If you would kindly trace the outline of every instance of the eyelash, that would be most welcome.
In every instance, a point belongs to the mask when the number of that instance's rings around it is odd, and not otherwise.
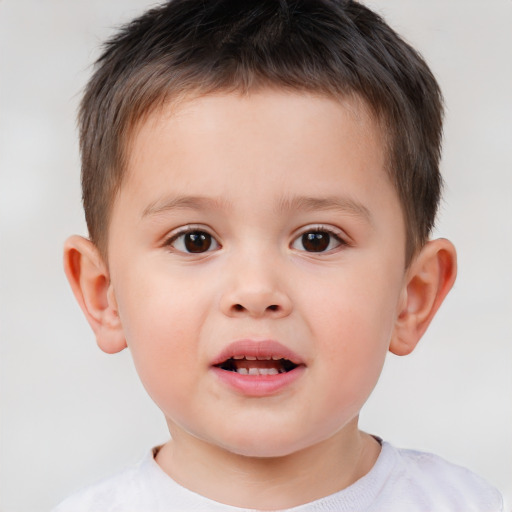
[[[206,229],[200,226],[188,226],[178,230],[177,232],[173,234],[165,241],[164,246],[167,247],[171,247],[178,252],[186,254],[202,254],[216,250],[221,247],[219,243],[214,236],[209,233]],[[186,235],[193,235],[192,234],[205,235],[208,237],[206,249],[197,251],[187,250],[185,238]],[[183,245],[185,250],[175,247],[176,242],[183,238]],[[211,250],[211,245],[215,246]],[[198,240],[200,244],[202,240]],[[202,248],[199,245],[198,248]],[[204,242],[204,235],[203,239]]]
[[[340,232],[331,228],[319,225],[320,226],[310,226],[300,232],[292,241],[290,247],[301,252],[314,253],[329,253],[340,247],[349,245]],[[200,226],[188,226],[180,229],[166,240],[164,244],[165,247],[171,247],[178,252],[186,254],[202,254],[220,249],[221,245],[214,236],[209,233],[206,229]],[[200,249],[196,251],[191,247],[187,247],[186,235],[198,235],[198,240],[191,240],[192,243],[198,242],[195,248]],[[314,245],[310,248],[314,250],[300,249],[294,245],[302,242],[302,246],[309,241]],[[183,249],[176,247],[176,243],[182,238]],[[309,235],[309,239],[305,239],[306,235]],[[322,236],[326,233],[327,237]],[[332,246],[333,242],[337,245]]]
[[[292,249],[296,243],[300,243],[304,244],[306,235],[320,235],[327,234],[328,238],[321,237],[314,239],[310,237],[310,241],[322,250],[316,250],[308,251],[299,249],[301,252],[316,253],[320,254],[329,253],[340,247],[349,245],[344,236],[339,230],[321,225],[309,226],[301,231],[293,240],[291,245]],[[330,247],[334,241],[336,247]]]

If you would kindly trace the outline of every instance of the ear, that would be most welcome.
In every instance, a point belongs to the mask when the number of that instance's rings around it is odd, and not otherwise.
[[[95,334],[98,345],[104,351],[108,353],[116,353],[122,350],[127,346],[117,308],[117,304],[109,275],[108,268],[95,245],[91,241],[79,236],[72,236],[65,242],[64,251],[64,267],[66,275],[76,299],[79,304]]]
[[[456,277],[456,250],[452,243],[445,239],[439,239],[428,242],[414,259],[406,273],[406,279],[399,307],[399,311],[389,349],[393,353],[397,355],[406,355],[413,351],[422,336],[448,293],[452,287]]]

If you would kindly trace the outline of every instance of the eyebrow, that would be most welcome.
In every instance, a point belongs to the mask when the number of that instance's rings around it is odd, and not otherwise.
[[[153,202],[145,208],[142,214],[142,218],[149,216],[152,216],[178,209],[185,209],[201,211],[216,209],[222,209],[226,207],[226,202],[220,199],[198,196],[175,196],[177,197],[167,198],[162,200],[158,200]]]
[[[302,196],[291,198],[284,198],[279,202],[278,211],[285,211],[296,210],[308,212],[319,211],[337,211],[359,217],[372,224],[373,220],[370,210],[363,204],[351,198],[347,197],[330,196],[326,197],[317,197]]]
[[[278,203],[276,210],[277,213],[292,211],[314,212],[315,211],[337,211],[359,217],[372,224],[372,215],[368,208],[361,203],[348,197],[340,197],[336,196],[320,197],[300,196],[298,197],[289,198],[283,197]],[[153,202],[145,208],[142,214],[142,218],[153,216],[170,211],[180,209],[200,211],[222,210],[229,207],[229,203],[219,198],[213,198],[201,196],[177,196],[160,200]]]

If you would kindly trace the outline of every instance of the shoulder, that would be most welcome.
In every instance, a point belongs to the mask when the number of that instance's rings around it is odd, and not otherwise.
[[[135,506],[152,504],[147,502],[147,497],[152,495],[150,488],[154,486],[155,475],[153,453],[149,453],[138,463],[113,476],[104,479],[90,486],[83,489],[67,498],[56,507],[52,512],[110,512],[122,510],[128,510]]]
[[[145,457],[137,464],[112,477],[105,479],[74,494],[58,505],[52,512],[167,512],[174,510],[182,512],[187,511],[208,510],[209,512],[226,510],[226,507],[197,494],[179,485],[160,468],[153,457],[158,447],[147,453]]]
[[[140,484],[137,477],[138,467],[132,467],[114,476],[102,480],[77,492],[66,499],[55,508],[52,512],[87,512],[98,511],[109,512],[117,507],[119,502],[123,503],[132,501]]]
[[[393,460],[393,468],[389,475],[389,487],[394,492],[406,497],[421,505],[421,510],[439,510],[471,512],[498,512],[503,510],[502,498],[499,492],[476,474],[465,468],[449,462],[442,458],[433,454],[414,450],[398,449],[384,442],[383,448],[387,453],[388,457]]]

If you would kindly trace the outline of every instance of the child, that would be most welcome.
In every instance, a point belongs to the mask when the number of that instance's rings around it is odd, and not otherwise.
[[[438,85],[423,60],[376,15],[357,2],[337,0],[228,1],[173,0],[132,22],[109,42],[86,91],[80,111],[83,198],[90,240],[74,236],[65,243],[65,265],[67,277],[103,351],[114,353],[129,347],[142,383],[165,416],[172,440],[152,450],[140,464],[61,503],[57,511],[281,510],[384,511],[502,511],[500,495],[472,473],[429,454],[399,449],[358,429],[358,414],[378,379],[387,351],[400,355],[411,353],[456,279],[456,252],[449,240],[429,240],[442,184],[438,169],[443,106]]]

